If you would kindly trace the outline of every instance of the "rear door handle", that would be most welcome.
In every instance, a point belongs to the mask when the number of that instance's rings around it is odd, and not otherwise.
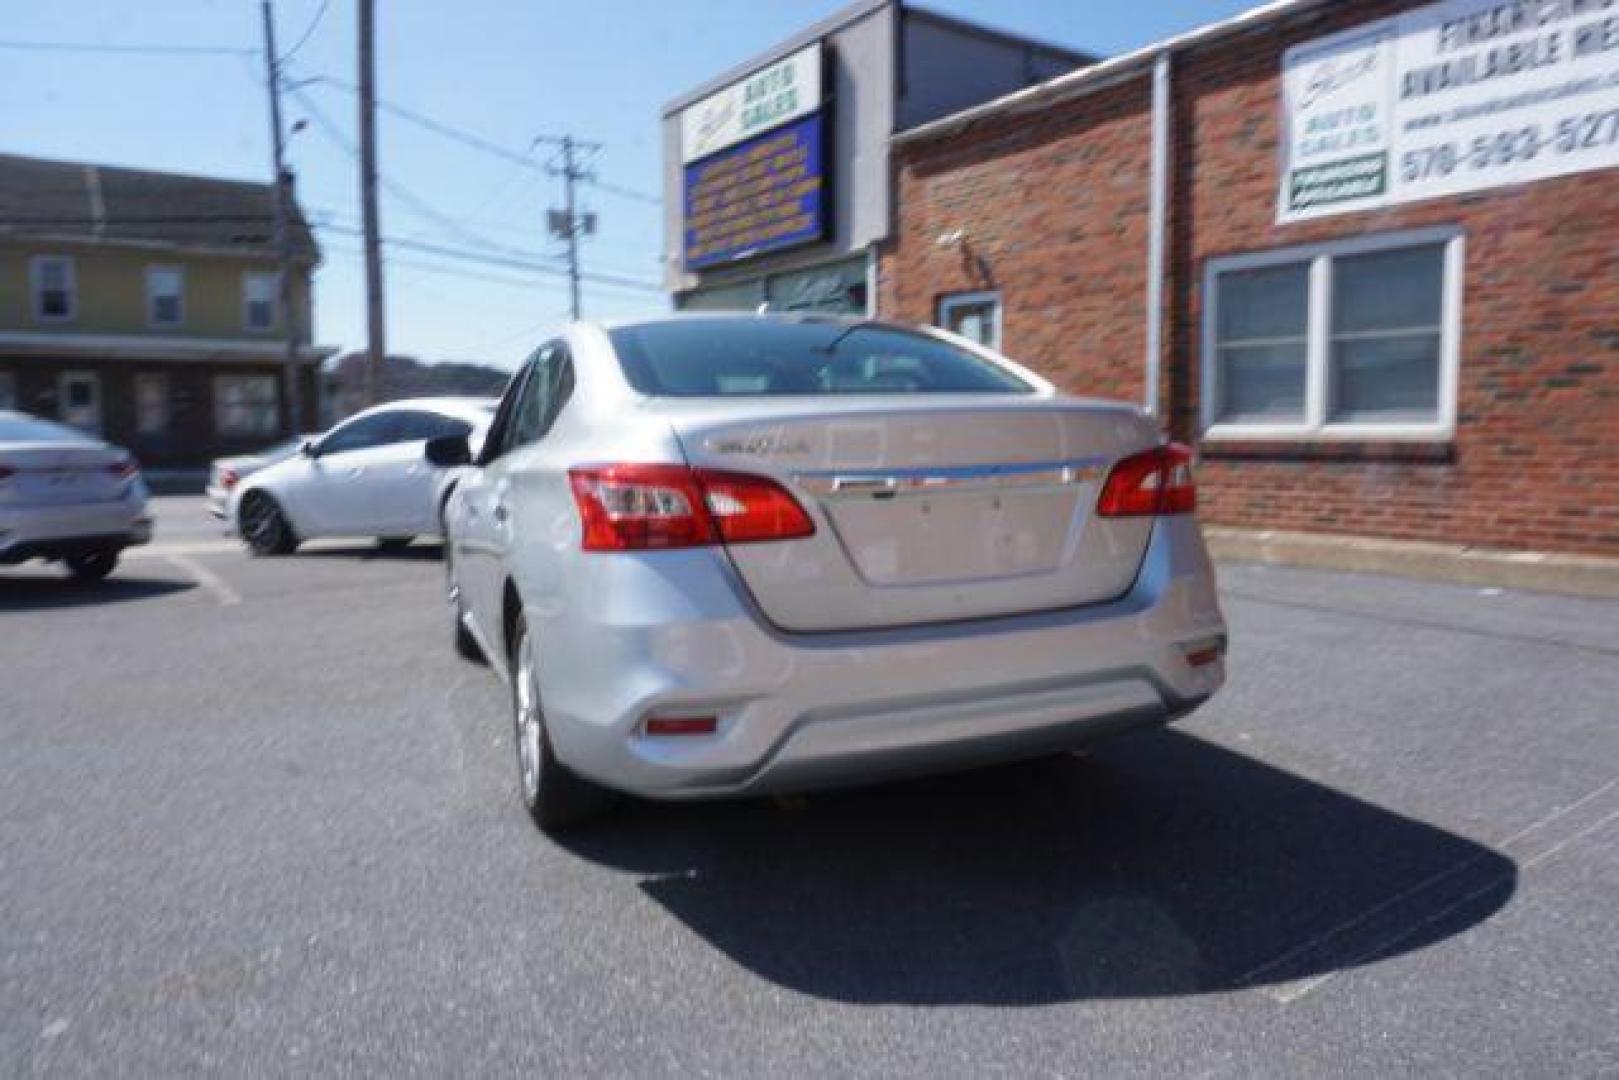
[[[352,467],[347,474],[352,478],[357,478],[363,475],[365,471],[363,467]]]
[[[493,508],[492,514],[495,521],[499,524],[504,524],[509,518],[509,511],[504,503],[496,503]]]

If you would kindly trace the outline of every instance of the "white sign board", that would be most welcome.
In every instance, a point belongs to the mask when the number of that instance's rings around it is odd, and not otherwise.
[[[1282,139],[1278,220],[1284,223],[1619,166],[1619,0],[1447,0],[1292,48],[1284,55]]]
[[[817,42],[684,109],[681,114],[682,164],[692,162],[820,108],[822,95],[822,49]]]

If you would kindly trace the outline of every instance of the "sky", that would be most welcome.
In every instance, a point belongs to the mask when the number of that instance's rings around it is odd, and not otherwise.
[[[841,8],[833,0],[378,0],[378,98],[523,156],[538,136],[568,134],[602,144],[592,161],[598,184],[583,190],[583,206],[598,213],[598,234],[583,241],[584,270],[649,286],[586,284],[583,307],[588,318],[623,318],[668,308],[662,292],[658,121],[662,104]],[[0,0],[0,152],[248,179],[269,179],[271,153],[258,0]],[[565,319],[568,299],[558,244],[545,236],[545,210],[560,203],[561,182],[544,171],[553,153],[541,146],[528,164],[488,155],[385,112],[379,117],[382,234],[404,243],[385,247],[388,351],[429,360],[472,360],[513,367]],[[287,97],[285,123],[308,122],[287,147],[305,214],[319,224],[324,261],[317,273],[315,341],[348,351],[365,343],[364,284],[358,226],[357,106],[350,89],[356,73],[355,0],[274,0],[278,46],[296,90]],[[921,7],[1098,54],[1113,55],[1252,7],[1256,0],[929,0]],[[411,249],[410,244],[507,252],[557,271],[476,263]],[[18,47],[40,43],[101,46],[104,51]],[[163,54],[116,51],[128,46],[187,50]]]

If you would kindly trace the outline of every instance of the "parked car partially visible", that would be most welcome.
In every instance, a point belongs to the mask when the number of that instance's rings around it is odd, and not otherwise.
[[[98,440],[76,429],[18,412],[0,410],[0,564],[14,564],[33,559],[62,562],[76,579],[100,580],[112,572],[124,548],[149,542],[153,524],[148,509],[148,490],[129,451]]]
[[[498,402],[488,397],[438,397],[395,401],[360,412],[318,438],[303,443],[295,454],[239,480],[227,501],[227,519],[255,555],[291,554],[304,540],[320,538],[374,538],[388,546],[401,546],[420,536],[440,536],[444,502],[459,472],[427,462],[422,449],[428,440],[453,436],[480,447]]]
[[[278,443],[256,453],[237,455],[215,459],[211,464],[205,494],[207,509],[212,516],[221,520],[226,519],[230,494],[240,481],[269,466],[292,457],[304,444],[320,437],[318,433],[307,433]]]

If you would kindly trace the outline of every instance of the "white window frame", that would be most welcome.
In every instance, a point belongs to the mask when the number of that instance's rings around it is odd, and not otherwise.
[[[1212,441],[1375,441],[1442,442],[1455,438],[1465,265],[1465,234],[1457,227],[1439,227],[1344,239],[1209,260],[1204,272],[1201,365],[1201,419],[1204,439]],[[1438,244],[1444,244],[1437,413],[1434,421],[1414,422],[1332,421],[1328,415],[1328,370],[1330,365],[1334,260],[1340,257]],[[1225,273],[1299,263],[1309,264],[1305,409],[1303,421],[1224,423],[1217,418],[1221,392],[1218,352],[1218,276]]]
[[[149,264],[145,269],[147,323],[150,328],[173,328],[183,326],[185,321],[185,272],[182,266],[171,264]],[[156,303],[161,295],[156,288],[157,276],[171,272],[175,277],[178,285],[175,297],[177,304],[177,316],[173,321],[161,320],[157,317]]]
[[[955,333],[949,327],[951,313],[955,308],[992,304],[994,309],[994,320],[992,340],[983,345],[997,352],[1001,350],[1003,326],[1003,306],[1000,292],[992,290],[945,294],[938,298],[936,316],[940,328]]]
[[[213,379],[214,428],[217,435],[231,437],[265,437],[277,435],[281,431],[279,382],[275,375],[255,373],[218,373]],[[249,380],[270,386],[270,421],[267,425],[247,427],[227,424],[226,387],[232,383]]]
[[[76,319],[79,309],[75,260],[72,256],[58,255],[37,255],[30,260],[30,288],[33,314],[36,321],[44,323],[65,323]],[[47,265],[59,265],[64,267],[68,305],[68,312],[64,315],[46,314],[43,309],[44,273]]]
[[[272,332],[279,326],[281,318],[280,286],[278,273],[273,271],[244,271],[242,275],[242,322],[245,330],[253,332]],[[251,282],[263,281],[268,283],[271,316],[267,325],[255,325],[251,318],[252,301]]]

